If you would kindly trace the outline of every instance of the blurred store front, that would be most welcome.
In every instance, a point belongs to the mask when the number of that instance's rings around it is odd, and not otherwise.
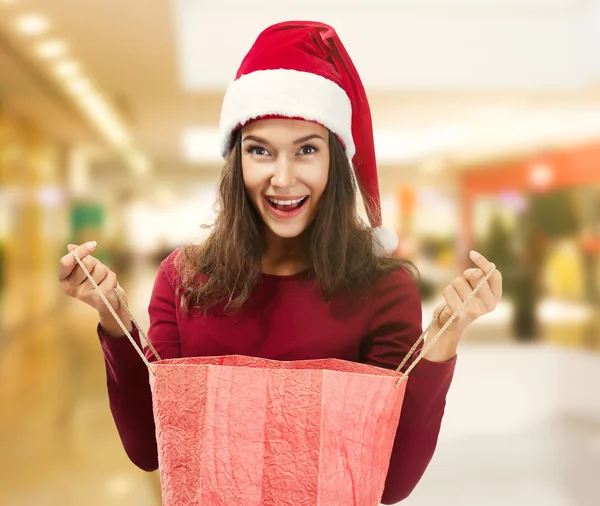
[[[524,339],[537,337],[557,344],[576,345],[597,349],[600,345],[598,321],[600,274],[598,247],[600,230],[600,144],[593,143],[563,150],[543,152],[521,160],[504,162],[466,172],[461,179],[462,242],[468,247],[474,246],[491,256],[504,274],[506,294],[514,303],[514,335]]]

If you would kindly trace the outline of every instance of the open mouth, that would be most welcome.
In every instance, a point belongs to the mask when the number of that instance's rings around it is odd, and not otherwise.
[[[271,208],[280,212],[289,212],[297,210],[301,208],[305,204],[308,199],[308,196],[304,196],[300,198],[283,200],[270,197],[266,197],[265,201],[266,200]]]

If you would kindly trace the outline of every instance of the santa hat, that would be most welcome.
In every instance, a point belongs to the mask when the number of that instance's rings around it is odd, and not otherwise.
[[[381,207],[370,109],[363,85],[355,67],[334,29],[324,23],[292,21],[275,24],[262,32],[242,62],[234,81],[230,84],[225,95],[221,113],[220,129],[221,149],[224,158],[230,153],[234,133],[251,120],[263,117],[300,118],[318,123],[327,128],[339,138],[352,162],[368,219],[384,249],[389,252],[395,251],[398,243],[394,231],[382,229]]]

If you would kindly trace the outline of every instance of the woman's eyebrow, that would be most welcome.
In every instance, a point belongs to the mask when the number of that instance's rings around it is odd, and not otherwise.
[[[320,139],[324,141],[326,140],[320,135],[316,134],[312,134],[307,136],[306,136],[294,141],[294,144],[300,144],[316,138]]]
[[[253,135],[245,136],[241,142],[252,141],[262,144],[269,145],[271,144],[265,139]],[[311,134],[296,140],[292,144],[300,144],[316,138],[320,139],[324,141],[326,140],[320,135],[316,134]]]
[[[270,144],[267,140],[262,138],[251,135],[247,135],[249,136],[244,137],[242,141],[242,142],[251,141],[252,141],[263,144]]]

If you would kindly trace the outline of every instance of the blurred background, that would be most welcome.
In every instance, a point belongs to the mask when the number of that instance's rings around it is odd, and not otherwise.
[[[425,324],[429,319],[445,285],[468,265],[468,250],[477,248],[495,262],[504,275],[505,298],[495,312],[475,323],[464,340],[437,452],[422,482],[405,505],[600,505],[600,93],[600,0],[305,0],[293,5],[273,0],[240,1],[160,0],[0,0],[0,505],[159,505],[158,476],[135,469],[124,454],[108,409],[103,362],[95,331],[97,317],[90,308],[61,294],[57,278],[58,261],[70,243],[98,240],[98,256],[117,273],[139,320],[147,329],[147,306],[158,263],[179,244],[202,239],[200,224],[211,222],[216,184],[221,165],[216,134],[222,97],[241,60],[259,32],[270,23],[290,19],[315,19],[334,24],[363,78],[371,103],[386,225],[395,228],[402,239],[397,254],[414,260],[421,271]]]

